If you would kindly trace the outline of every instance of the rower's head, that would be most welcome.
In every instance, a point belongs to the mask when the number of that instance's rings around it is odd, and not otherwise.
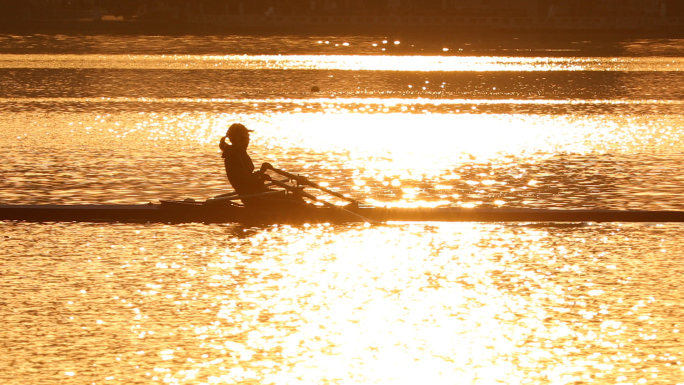
[[[226,135],[234,145],[248,145],[249,143],[250,137],[249,133],[253,130],[248,130],[243,124],[239,123],[233,123],[229,128]]]

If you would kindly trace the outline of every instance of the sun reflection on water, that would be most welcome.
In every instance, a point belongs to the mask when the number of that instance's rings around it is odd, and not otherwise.
[[[226,192],[228,187],[216,143],[231,123],[242,122],[254,131],[250,152],[256,164],[266,161],[286,170],[305,175],[336,190],[377,206],[422,206],[453,205],[467,207],[485,206],[640,208],[674,209],[682,204],[676,181],[681,161],[677,154],[682,147],[682,130],[676,130],[678,115],[638,116],[555,114],[543,115],[465,112],[435,113],[433,104],[406,99],[401,104],[426,111],[417,113],[383,112],[382,106],[392,107],[397,100],[373,99],[373,111],[354,111],[346,102],[330,103],[325,111],[301,113],[290,107],[278,111],[260,103],[261,114],[226,112],[74,113],[62,122],[62,129],[54,129],[54,114],[32,119],[28,126],[6,124],[2,134],[8,144],[3,182],[4,201],[28,203],[132,203],[190,197],[200,200]],[[35,163],[27,154],[27,149],[46,151],[50,161]],[[651,153],[653,158],[643,156],[634,164],[632,153]],[[350,99],[357,107],[362,99]],[[304,106],[323,104],[302,102]],[[650,183],[637,182],[645,177]],[[615,195],[619,189],[625,197]]]
[[[271,69],[290,70],[344,70],[357,71],[361,70],[376,71],[446,71],[680,71],[684,70],[684,60],[677,57],[608,57],[604,58],[570,57],[518,57],[496,56],[408,56],[362,55],[109,55],[87,54],[2,54],[0,58],[0,68],[101,68],[114,69],[118,68],[137,69],[246,69],[253,70]]]
[[[416,237],[426,237],[419,227],[406,232],[401,240],[392,239],[392,229],[372,230],[372,237],[383,242],[368,242],[368,233],[348,232],[339,239],[307,253],[307,259],[317,262],[288,270],[290,283],[279,294],[278,303],[284,303],[290,296],[298,299],[296,306],[305,309],[301,314],[307,325],[285,339],[293,349],[282,353],[290,364],[289,369],[273,378],[274,383],[303,383],[335,380],[344,383],[358,381],[348,369],[353,368],[361,372],[365,383],[411,383],[426,381],[433,383],[472,382],[476,380],[486,383],[494,379],[510,378],[512,370],[510,364],[498,359],[514,350],[515,342],[506,337],[507,330],[496,320],[509,305],[501,293],[486,287],[486,276],[495,267],[488,261],[477,258],[467,259],[463,254],[444,251],[441,244],[447,241],[432,233],[430,244],[416,243]],[[478,232],[465,230],[458,235],[467,255],[469,246],[479,241]],[[473,287],[464,288],[458,281],[477,282]],[[304,238],[301,242],[308,244],[313,240]],[[326,355],[315,354],[322,348]],[[467,315],[462,312],[466,307],[470,310]]]
[[[236,225],[146,225],[3,222],[0,269],[0,382],[10,385],[30,383],[320,384],[580,384],[681,383],[683,368],[681,226],[676,224],[407,224],[244,228]],[[0,139],[4,142],[0,186],[2,203],[134,203],[191,196],[200,200],[228,189],[216,143],[231,123],[239,121],[256,130],[250,150],[256,162],[267,161],[379,206],[494,205],[552,208],[681,208],[682,130],[679,82],[684,60],[679,57],[539,57],[279,55],[56,55],[0,55],[7,93],[0,101]],[[146,42],[139,42],[137,52],[149,52]],[[322,92],[308,91],[315,80]]]
[[[332,232],[327,227],[281,228],[256,234],[241,248],[217,253],[221,260],[208,263],[209,287],[229,289],[230,293],[208,296],[218,306],[217,321],[205,326],[193,328],[200,347],[207,351],[197,368],[180,372],[182,382],[208,377],[210,382],[228,383],[255,380],[265,383],[413,383],[427,380],[433,383],[466,383],[519,382],[530,375],[511,359],[524,350],[529,368],[547,353],[520,347],[534,332],[538,338],[547,331],[544,325],[545,311],[528,300],[496,287],[493,278],[504,270],[492,257],[503,249],[483,250],[488,235],[472,225],[456,226],[446,231],[422,226],[390,227]],[[286,235],[300,238],[278,250],[267,247]],[[542,235],[533,233],[523,243],[537,241]],[[557,326],[553,331],[561,336],[570,332]],[[263,250],[263,256],[254,256],[257,247]],[[554,376],[547,368],[546,376]]]
[[[3,337],[11,354],[0,358],[0,368],[39,350],[45,354],[29,360],[34,363],[49,359],[50,379],[72,378],[79,383],[98,382],[106,378],[123,383],[158,381],[174,384],[251,382],[280,384],[331,383],[407,384],[415,382],[485,384],[499,383],[570,384],[579,382],[627,383],[646,378],[674,382],[679,376],[684,351],[677,341],[682,315],[674,304],[681,300],[677,287],[680,265],[671,258],[681,252],[676,225],[648,228],[641,225],[513,226],[462,223],[441,225],[325,226],[251,228],[194,225],[164,226],[61,224],[40,228],[24,224],[5,228],[7,251],[15,254],[27,241],[44,252],[29,258],[35,271],[51,271],[46,280],[21,271],[17,260],[4,259],[1,269],[6,286],[0,286],[6,306],[0,310],[7,325]],[[81,246],[68,252],[49,240],[67,237]],[[17,283],[46,289],[29,293],[10,288]],[[12,370],[29,373],[32,364],[26,361]],[[54,310],[32,314],[36,306]],[[661,279],[653,286],[653,273]]]

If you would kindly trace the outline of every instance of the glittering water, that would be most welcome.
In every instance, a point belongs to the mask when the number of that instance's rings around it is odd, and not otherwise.
[[[0,379],[2,383],[146,384],[150,383],[367,384],[571,384],[684,383],[680,277],[684,271],[680,224],[404,224],[244,228],[238,225],[33,224],[5,222],[0,223]],[[200,200],[228,191],[217,143],[228,125],[239,120],[255,130],[251,150],[256,161],[268,161],[376,205],[433,205],[639,209],[684,209],[681,169],[683,108],[681,41],[563,42],[402,41],[380,37],[146,37],[0,36],[0,203],[133,203],[190,197]]]

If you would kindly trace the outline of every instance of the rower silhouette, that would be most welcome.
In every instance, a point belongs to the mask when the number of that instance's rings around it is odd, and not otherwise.
[[[221,138],[219,146],[222,151],[227,177],[230,183],[239,195],[252,195],[270,191],[264,184],[269,178],[265,172],[273,167],[268,163],[264,163],[258,171],[254,171],[255,167],[251,158],[247,152],[250,140],[250,131],[243,124],[235,123],[230,126],[225,136]],[[230,145],[226,143],[226,137],[231,141]]]
[[[269,163],[265,161],[256,172],[253,161],[247,152],[250,140],[250,131],[243,124],[235,123],[230,126],[225,136],[221,138],[219,145],[222,152],[227,178],[238,195],[246,206],[259,206],[289,203],[304,203],[301,197],[281,191],[269,189],[265,184],[272,180],[266,172],[275,168]],[[231,144],[226,144],[226,137],[230,140]]]

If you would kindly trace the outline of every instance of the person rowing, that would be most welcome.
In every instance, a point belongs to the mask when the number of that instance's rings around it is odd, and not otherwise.
[[[266,185],[272,178],[265,172],[276,169],[268,162],[263,163],[259,169],[255,171],[255,166],[247,151],[250,141],[250,131],[242,123],[234,123],[229,128],[225,136],[221,138],[219,146],[222,151],[227,178],[238,195],[246,206],[260,206],[287,203],[305,204],[302,198],[282,191],[269,189]],[[230,144],[226,143],[226,138],[230,140]]]
[[[292,174],[273,167],[270,163],[266,162],[256,171],[252,160],[247,151],[250,139],[250,131],[243,124],[234,123],[229,128],[225,136],[221,138],[219,146],[222,151],[227,176],[230,183],[233,187],[239,198],[247,208],[264,208],[268,210],[293,209],[299,210],[309,206],[302,198],[306,198],[338,211],[344,212],[347,216],[362,220],[368,223],[376,222],[346,209],[321,200],[315,196],[303,191],[303,189],[290,186],[280,181],[272,180],[266,172],[270,170],[297,182],[302,185],[311,186],[337,197],[352,202],[346,207],[358,207],[358,202],[333,191],[327,189],[301,176]],[[266,182],[285,188],[285,191],[272,190],[267,187]],[[230,145],[226,143],[226,137],[231,141]]]

